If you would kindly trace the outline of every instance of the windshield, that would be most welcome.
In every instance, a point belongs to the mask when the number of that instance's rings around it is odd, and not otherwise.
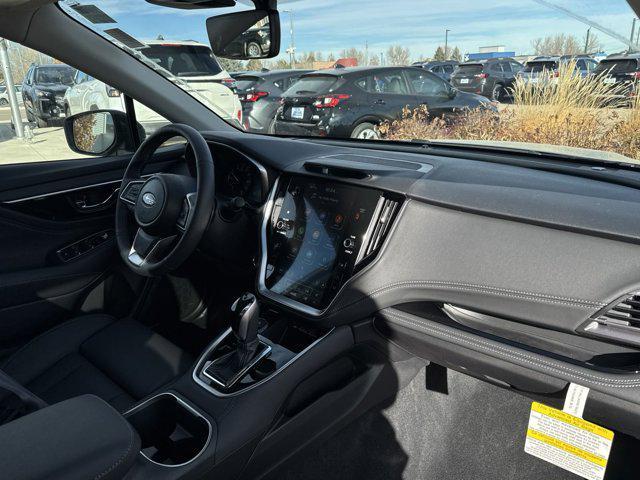
[[[528,62],[525,66],[523,71],[526,73],[536,73],[544,71],[553,70],[557,67],[557,63],[553,61],[548,62]]]
[[[610,60],[602,60],[598,66],[595,71],[598,73],[604,72],[617,73],[624,73],[633,72],[638,70],[638,61],[635,59],[614,59]]]
[[[37,84],[56,84],[71,85],[73,82],[73,77],[74,71],[68,67],[41,67],[36,70],[36,75],[35,80]]]
[[[626,0],[501,0],[444,2],[432,0],[395,0],[391,9],[388,0],[277,0],[281,25],[280,54],[274,58],[246,60],[225,59],[212,55],[206,24],[208,18],[255,8],[250,0],[240,0],[222,8],[170,8],[159,2],[112,0],[61,0],[59,5],[68,14],[177,85],[237,129],[252,133],[290,137],[323,137],[364,141],[450,142],[541,151],[624,162],[640,162],[640,144],[636,139],[640,124],[640,70],[636,52],[640,52],[640,24]],[[230,44],[235,56],[269,52],[268,28],[258,22]],[[411,65],[430,62],[460,62],[454,70],[439,67],[427,76]],[[276,90],[253,75],[262,73],[283,79]],[[96,18],[96,9],[105,14]],[[95,15],[81,16],[89,10]]]

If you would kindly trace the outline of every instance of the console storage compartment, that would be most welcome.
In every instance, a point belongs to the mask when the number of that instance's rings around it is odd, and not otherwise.
[[[157,464],[165,466],[179,466],[190,462],[199,456],[205,449],[210,441],[212,430],[210,422],[200,413],[172,393],[162,393],[133,408],[124,416],[138,433],[141,439],[141,447],[140,452],[149,460]]]
[[[137,457],[140,443],[138,436],[120,413],[98,397],[91,395],[83,395],[44,408],[0,426],[0,453],[1,477],[14,480],[27,479],[88,479],[92,478],[104,480],[123,478],[133,465]]]

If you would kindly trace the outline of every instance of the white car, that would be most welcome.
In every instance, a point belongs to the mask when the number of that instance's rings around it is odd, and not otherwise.
[[[194,41],[176,41],[154,40],[143,42],[147,45],[137,50],[145,57],[185,82],[185,88],[195,90],[204,101],[212,104],[221,115],[237,124],[242,126],[242,106],[233,88],[235,82],[220,65],[208,46]],[[68,89],[64,98],[65,115],[68,116],[90,110],[108,109],[125,110],[124,97],[120,91],[80,71],[77,71],[73,86]],[[138,102],[135,102],[136,119],[143,125],[148,132],[165,123],[166,119]]]
[[[5,85],[0,86],[0,107],[4,107],[9,105],[9,97],[8,92]],[[22,85],[15,85],[16,96],[19,103],[22,103],[22,94],[21,96]]]

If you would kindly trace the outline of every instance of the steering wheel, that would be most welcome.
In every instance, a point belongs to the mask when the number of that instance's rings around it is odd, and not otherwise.
[[[209,223],[213,211],[215,199],[214,164],[211,151],[202,135],[192,127],[181,124],[169,124],[157,130],[142,143],[131,160],[124,175],[116,208],[116,220],[115,229],[119,251],[125,263],[137,273],[146,276],[155,276],[167,273],[177,268],[188,258],[198,245]],[[155,152],[166,140],[177,136],[184,137],[193,150],[196,167],[196,178],[185,175],[158,173],[143,179],[143,170]],[[134,216],[137,229],[134,235],[132,227],[131,212]]]

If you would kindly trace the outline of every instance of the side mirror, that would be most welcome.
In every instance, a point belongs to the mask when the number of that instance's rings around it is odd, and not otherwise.
[[[64,124],[65,136],[70,149],[77,153],[98,156],[107,156],[120,150],[130,152],[135,150],[136,144],[130,132],[127,115],[123,112],[114,110],[99,110],[83,112],[66,118]]]
[[[206,25],[210,43],[213,53],[217,56],[230,59],[242,60],[272,58],[278,55],[280,50],[280,21],[278,12],[274,10],[257,10],[238,12],[207,18]]]

